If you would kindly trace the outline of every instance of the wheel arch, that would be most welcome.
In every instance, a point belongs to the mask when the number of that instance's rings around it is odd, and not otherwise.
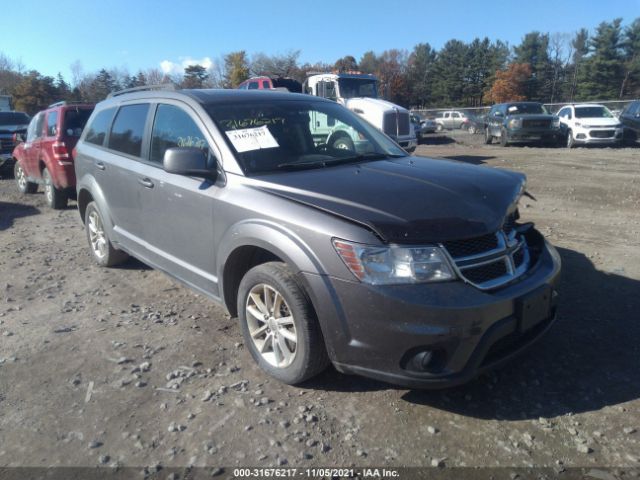
[[[296,275],[302,272],[323,273],[324,269],[316,255],[297,235],[282,226],[268,221],[254,220],[235,225],[226,233],[219,244],[224,246],[218,255],[218,267],[219,289],[224,305],[233,317],[237,314],[236,304],[238,287],[246,272],[258,265],[272,261],[280,261],[288,265]]]

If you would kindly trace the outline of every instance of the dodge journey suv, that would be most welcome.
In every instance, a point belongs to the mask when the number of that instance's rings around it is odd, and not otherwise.
[[[560,257],[531,223],[518,222],[518,202],[526,187],[523,174],[460,163],[407,156],[402,148],[357,115],[334,102],[301,94],[231,90],[139,90],[118,93],[97,105],[78,144],[76,162],[78,204],[92,256],[100,266],[113,266],[132,255],[223,305],[239,319],[246,347],[260,367],[281,381],[296,384],[322,371],[331,362],[340,372],[355,373],[407,386],[438,387],[458,384],[512,357],[543,335],[554,321]],[[349,148],[333,148],[332,132],[315,130],[318,124],[332,124],[340,131],[351,129],[358,140]]]

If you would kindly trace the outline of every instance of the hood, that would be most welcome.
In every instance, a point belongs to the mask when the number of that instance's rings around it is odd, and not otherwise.
[[[18,125],[0,125],[0,133],[9,133],[14,134],[12,133],[26,132],[27,126],[27,125],[20,124]]]
[[[344,106],[351,110],[358,109],[364,111],[371,110],[377,110],[381,112],[397,109],[400,111],[408,111],[402,107],[385,100],[367,97],[357,97],[355,98],[344,99]]]
[[[600,126],[611,127],[619,125],[620,121],[616,118],[592,117],[582,117],[580,118],[575,118],[575,121],[579,123],[584,127],[588,128],[591,126]]]
[[[406,157],[394,159],[293,172],[272,174],[260,178],[253,187],[333,214],[366,226],[386,242],[414,244],[471,238],[495,232],[501,227],[506,215],[513,209],[522,191],[525,178],[523,174],[457,162],[416,157]]]

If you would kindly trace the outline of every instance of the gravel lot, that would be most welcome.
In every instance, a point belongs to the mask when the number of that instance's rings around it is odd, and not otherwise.
[[[521,210],[560,250],[564,266],[558,324],[533,350],[510,365],[465,386],[445,391],[412,391],[329,371],[301,388],[289,387],[268,378],[255,366],[243,344],[238,324],[224,310],[135,260],[118,269],[98,269],[91,261],[75,204],[60,212],[46,209],[42,193],[21,197],[11,179],[0,182],[0,467],[123,465],[153,471],[161,467],[307,466],[546,466],[560,472],[566,467],[615,467],[637,477],[640,465],[640,148],[566,149],[484,146],[480,137],[461,132],[445,136],[430,136],[415,153],[525,172],[529,178],[528,189],[538,200],[523,199]]]

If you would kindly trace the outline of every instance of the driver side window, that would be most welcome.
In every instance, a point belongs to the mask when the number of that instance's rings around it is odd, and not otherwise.
[[[212,157],[208,143],[202,132],[191,117],[182,109],[173,105],[161,104],[157,108],[151,138],[151,145],[150,160],[155,163],[162,164],[164,156],[167,149],[175,147],[195,147],[201,149],[209,159],[210,166],[212,166]]]

